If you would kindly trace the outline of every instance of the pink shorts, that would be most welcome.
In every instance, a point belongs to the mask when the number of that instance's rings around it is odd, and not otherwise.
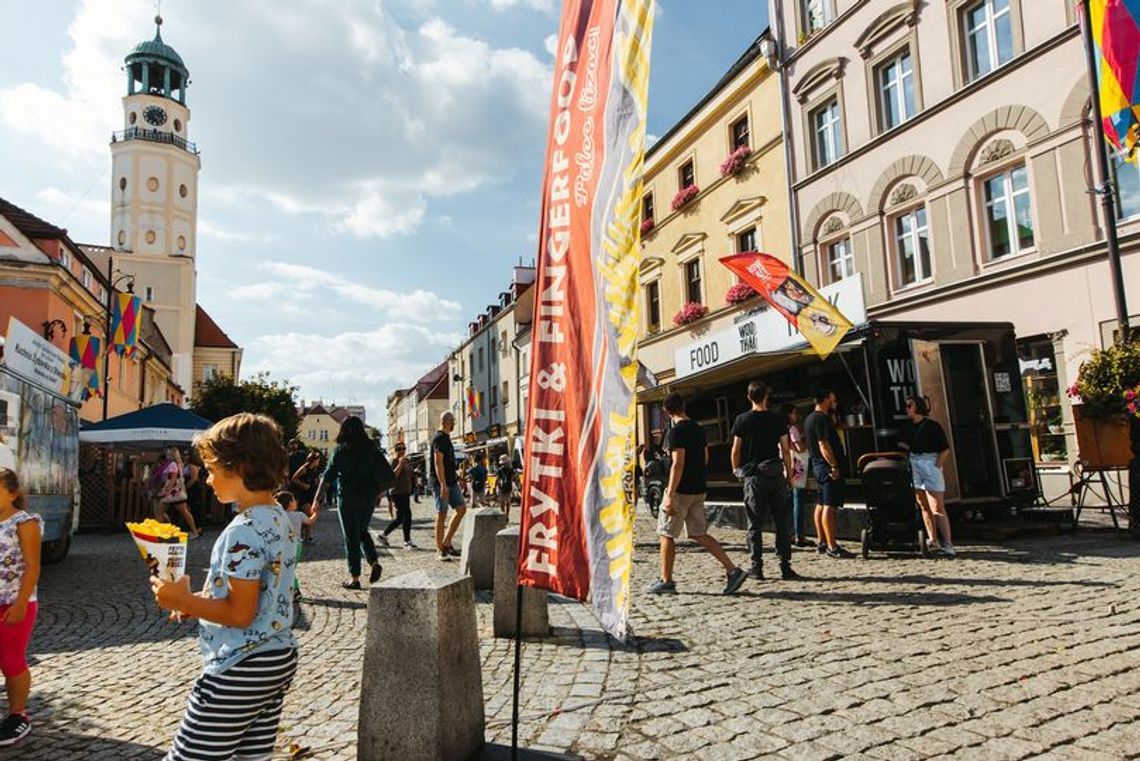
[[[35,622],[38,608],[37,602],[33,601],[28,604],[26,615],[23,620],[16,624],[0,623],[0,672],[7,678],[19,676],[28,670],[26,658],[27,648]],[[11,605],[0,605],[0,617],[7,613]]]

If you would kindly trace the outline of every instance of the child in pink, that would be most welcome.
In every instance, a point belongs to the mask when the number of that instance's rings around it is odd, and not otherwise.
[[[32,730],[26,713],[31,677],[26,658],[28,644],[37,613],[36,590],[40,569],[41,517],[27,511],[16,473],[6,468],[0,468],[0,671],[4,676],[8,702],[8,716],[0,724],[0,747],[14,745]]]

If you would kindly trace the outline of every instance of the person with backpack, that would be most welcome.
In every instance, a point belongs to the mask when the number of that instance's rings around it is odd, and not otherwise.
[[[375,545],[368,529],[378,496],[392,481],[390,465],[366,433],[363,422],[357,417],[351,416],[344,420],[336,438],[336,445],[317,488],[314,504],[320,509],[327,484],[335,480],[339,497],[338,510],[344,540],[350,579],[342,583],[343,589],[361,590],[362,554],[371,566],[368,582],[375,583],[381,578],[382,568]]]

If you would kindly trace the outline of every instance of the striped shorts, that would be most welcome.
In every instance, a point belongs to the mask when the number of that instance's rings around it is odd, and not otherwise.
[[[221,674],[203,674],[194,684],[187,708],[171,749],[164,761],[219,761],[234,758],[243,761],[269,760],[273,753],[284,696],[296,672],[298,658],[297,649],[271,651],[250,655]]]

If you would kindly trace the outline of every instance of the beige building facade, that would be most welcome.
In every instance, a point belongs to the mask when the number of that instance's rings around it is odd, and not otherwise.
[[[1086,353],[1112,340],[1115,316],[1104,238],[1104,222],[1091,189],[1095,184],[1088,78],[1074,4],[1066,0],[950,0],[934,3],[882,0],[771,0],[771,11],[780,42],[788,120],[799,267],[814,284],[825,285],[854,273],[861,275],[868,318],[907,321],[998,321],[1014,323],[1031,418],[1034,458],[1046,469],[1061,473],[1077,458],[1071,412],[1065,393]],[[1119,175],[1124,282],[1140,308],[1140,186],[1133,166]]]

